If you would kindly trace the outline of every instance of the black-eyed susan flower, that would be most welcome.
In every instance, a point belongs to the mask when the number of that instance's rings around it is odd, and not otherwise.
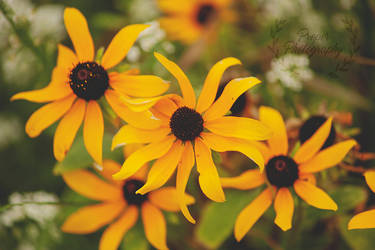
[[[158,77],[147,75],[134,75],[127,72],[123,73],[109,72],[112,68],[122,61],[140,33],[149,26],[140,24],[126,26],[117,33],[104,53],[100,62],[94,61],[94,44],[85,18],[80,11],[74,8],[66,8],[64,12],[64,20],[66,29],[72,41],[76,53],[62,45],[58,45],[58,53],[57,64],[52,73],[52,79],[49,85],[43,89],[18,93],[12,97],[12,100],[23,99],[34,102],[41,103],[49,102],[32,114],[26,124],[26,133],[31,137],[36,137],[45,129],[62,117],[55,133],[53,146],[55,158],[60,161],[64,159],[73,142],[77,132],[83,121],[83,136],[86,149],[96,162],[102,164],[102,141],[104,129],[104,124],[102,112],[97,100],[104,96],[115,112],[128,123],[136,122],[152,115],[149,111],[145,111],[159,98],[157,96],[165,92],[168,88],[168,84]],[[152,123],[144,125],[152,127]]]
[[[160,19],[160,25],[167,33],[171,40],[178,40],[188,44],[192,43],[198,40],[207,29],[210,24],[217,23],[223,21],[230,21],[234,19],[234,15],[229,6],[232,4],[232,0],[158,0],[158,3],[161,10],[166,16]]]
[[[349,221],[348,225],[348,229],[358,229],[375,228],[375,209],[374,209],[360,213],[356,215]],[[375,171],[373,170],[369,170],[364,173],[364,176],[367,183],[370,189],[375,193]]]
[[[266,140],[270,135],[270,130],[260,122],[254,119],[230,116],[225,116],[234,102],[240,95],[261,82],[254,77],[235,79],[228,83],[219,99],[214,102],[220,80],[223,73],[230,66],[240,64],[240,60],[233,58],[226,58],[215,64],[209,72],[200,95],[198,102],[191,84],[184,72],[174,63],[160,54],[154,53],[157,59],[178,81],[183,97],[176,95],[168,95],[158,101],[151,110],[155,116],[162,124],[156,129],[148,129],[138,126],[126,125],[122,127],[113,139],[113,147],[123,144],[136,143],[150,143],[128,157],[119,172],[113,176],[116,180],[131,177],[144,163],[157,159],[149,172],[147,181],[143,187],[139,189],[137,193],[145,194],[164,185],[177,168],[177,174],[176,187],[182,212],[189,221],[194,223],[194,219],[190,215],[182,199],[187,182],[192,168],[196,162],[199,175],[199,182],[201,189],[206,196],[214,201],[223,202],[225,198],[217,170],[211,156],[211,150],[220,152],[229,151],[238,151],[246,155],[262,168],[264,167],[263,157],[256,147],[252,144],[252,140]]]
[[[124,181],[114,181],[111,175],[120,170],[120,165],[112,160],[104,160],[101,174],[105,179],[100,178],[93,173],[87,170],[78,170],[66,172],[62,175],[64,180],[69,187],[78,193],[88,198],[99,201],[100,203],[83,207],[72,214],[66,219],[61,228],[65,233],[80,234],[86,234],[95,232],[105,225],[110,224],[104,231],[100,241],[99,250],[116,250],[119,246],[126,232],[132,228],[136,223],[140,214],[143,224],[145,235],[151,245],[158,249],[167,249],[166,240],[166,221],[160,209],[173,212],[179,211],[176,189],[172,187],[165,187],[145,195],[136,194],[135,191],[143,185],[147,171],[144,167],[132,177]],[[194,203],[194,198],[185,194],[184,199],[187,204]]]
[[[303,144],[298,150],[293,157],[288,156],[288,140],[285,125],[279,112],[269,107],[260,107],[260,121],[269,126],[273,132],[272,137],[267,141],[267,145],[262,143],[256,142],[264,157],[266,165],[263,174],[258,170],[249,170],[237,177],[220,179],[223,187],[234,188],[242,190],[247,190],[258,187],[266,183],[270,185],[247,206],[242,210],[236,220],[234,230],[234,234],[237,241],[241,240],[257,221],[273,203],[276,214],[275,223],[284,231],[289,230],[292,226],[292,220],[294,209],[294,202],[290,190],[292,187],[298,196],[310,205],[321,209],[336,210],[338,205],[321,189],[316,186],[316,181],[313,174],[336,165],[343,159],[348,152],[357,142],[351,139],[338,143],[323,150],[319,151],[329,134],[332,126],[332,118],[327,119],[317,130],[314,135]]]

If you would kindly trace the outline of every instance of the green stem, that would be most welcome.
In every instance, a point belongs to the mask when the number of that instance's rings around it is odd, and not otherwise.
[[[13,203],[7,204],[3,206],[0,206],[0,213],[10,208],[15,206],[32,205],[50,205],[69,206],[77,206],[88,205],[92,203],[82,202],[22,202],[20,203]]]

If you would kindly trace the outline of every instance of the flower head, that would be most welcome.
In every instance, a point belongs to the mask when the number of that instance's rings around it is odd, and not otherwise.
[[[165,92],[169,86],[163,80],[156,76],[140,75],[133,75],[132,71],[123,73],[111,72],[114,66],[121,62],[141,32],[149,26],[145,25],[129,25],[120,30],[113,39],[104,53],[100,62],[94,61],[94,44],[85,18],[80,11],[74,8],[66,8],[64,12],[65,26],[75,48],[75,52],[62,45],[58,46],[57,66],[53,69],[52,79],[49,85],[43,89],[18,93],[12,97],[12,100],[23,99],[34,102],[42,103],[49,102],[32,114],[26,124],[26,133],[31,137],[36,137],[45,129],[62,117],[54,137],[54,155],[57,160],[62,161],[71,146],[79,128],[84,120],[83,136],[86,149],[97,163],[102,164],[102,144],[104,125],[102,111],[97,101],[104,96],[115,112],[122,118],[130,123],[138,116],[142,117],[152,115],[146,111],[160,97],[154,97]]]
[[[275,223],[284,231],[289,230],[292,226],[292,222],[294,207],[294,203],[293,198],[289,189],[293,187],[297,195],[310,205],[321,209],[336,210],[338,205],[321,189],[316,186],[316,181],[313,174],[336,165],[343,159],[348,152],[356,143],[354,140],[348,140],[338,143],[319,151],[329,135],[332,124],[332,118],[327,119],[311,137],[298,150],[293,157],[288,155],[288,140],[285,125],[279,112],[269,107],[260,107],[260,121],[269,126],[273,132],[272,137],[267,141],[267,145],[262,143],[257,143],[257,146],[261,151],[265,159],[265,170],[262,174],[259,170],[249,170],[237,177],[229,178],[222,178],[221,180],[223,187],[246,190],[258,187],[268,182],[269,186],[260,195],[241,211],[235,222],[234,235],[239,242],[256,222],[271,205],[273,201],[276,214]]]

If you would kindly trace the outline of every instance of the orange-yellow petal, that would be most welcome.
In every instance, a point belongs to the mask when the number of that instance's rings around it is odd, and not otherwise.
[[[161,64],[177,79],[186,105],[187,106],[191,108],[195,108],[196,100],[195,94],[191,84],[189,80],[185,74],[178,65],[168,59],[162,55],[156,52],[155,51],[154,55]]]
[[[349,230],[354,229],[360,229],[375,228],[375,209],[367,211],[358,214],[353,217],[349,222],[348,224],[348,228]]]
[[[259,219],[265,212],[270,206],[272,202],[272,193],[270,189],[266,189],[255,199],[246,207],[242,210],[236,220],[234,230],[234,234],[237,241],[240,241],[245,235]]]
[[[307,173],[303,173],[299,172],[299,179],[303,181],[309,182],[314,185],[316,185],[316,179],[314,175],[315,174]]]
[[[287,187],[286,189],[285,187],[279,189],[276,195],[274,203],[274,208],[276,213],[276,217],[274,222],[284,231],[285,231],[289,230],[292,226],[292,222],[294,210],[294,203],[293,198],[290,192]]]
[[[25,129],[27,134],[31,137],[37,137],[41,132],[52,124],[65,114],[70,108],[76,98],[74,94],[67,97],[53,102],[45,105],[37,110],[31,115],[26,124]]]
[[[153,246],[158,249],[168,249],[166,243],[166,222],[164,217],[161,211],[156,207],[149,202],[145,202],[142,206],[141,211],[142,219],[145,233],[146,237],[151,244]]]
[[[264,177],[258,169],[254,170],[248,170],[244,172],[240,175],[235,177],[229,177],[221,178],[221,183],[224,188],[233,188],[241,190],[246,190],[255,188],[265,183],[265,179]]]
[[[364,174],[366,182],[371,190],[375,193],[375,171],[371,170],[367,171]]]
[[[83,62],[88,61],[93,61],[94,57],[94,44],[88,26],[86,19],[80,11],[74,8],[66,8],[64,12],[64,21],[66,29],[71,39],[79,60]]]
[[[155,109],[160,112],[168,118],[171,117],[176,110],[179,106],[176,104],[172,98],[167,98],[171,95],[168,95],[161,99],[152,107]]]
[[[104,129],[104,124],[103,117],[101,109],[99,105],[96,101],[92,100],[88,102],[83,131],[84,143],[86,148],[88,152],[95,161],[100,165],[102,165],[102,148]]]
[[[61,228],[64,232],[68,233],[79,234],[86,234],[91,233],[96,231],[100,228],[109,223],[113,220],[121,213],[125,206],[125,202],[117,202],[115,203],[105,203],[94,205],[84,207],[75,212],[67,218]]]
[[[221,60],[214,65],[210,70],[206,78],[204,83],[203,88],[198,101],[196,110],[201,113],[207,110],[211,105],[214,102],[220,81],[225,70],[230,67],[234,65],[241,64],[241,62],[237,59],[232,57],[228,57]]]
[[[82,99],[78,99],[67,113],[61,120],[56,130],[54,137],[53,151],[55,157],[58,161],[62,161],[65,157],[71,146],[73,142],[77,132],[81,125],[83,120],[86,108],[86,102]]]
[[[95,168],[100,175],[101,175],[107,180],[117,185],[121,185],[124,183],[121,181],[117,181],[112,178],[112,175],[116,173],[120,170],[121,166],[119,163],[110,159],[104,159],[102,169]]]
[[[219,202],[225,202],[225,196],[221,185],[219,176],[215,165],[212,159],[211,152],[210,150],[204,143],[201,139],[197,138],[195,141],[195,153],[197,166],[197,170],[199,173],[199,182],[202,192],[209,198],[214,201]]]
[[[323,145],[330,132],[332,125],[332,118],[330,118],[322,125],[321,125],[319,129],[304,143],[301,146],[294,156],[294,160],[298,163],[303,163],[307,161],[313,157],[320,149]]]
[[[299,167],[299,171],[306,173],[311,173],[318,172],[333,166],[337,165],[342,160],[352,147],[353,147],[357,144],[355,140],[347,140],[342,142],[341,142],[327,148],[319,152],[311,159],[306,162],[302,163]]]
[[[151,203],[160,208],[161,209],[172,212],[176,212],[180,210],[179,204],[178,203],[177,192],[176,188],[172,187],[164,187],[166,188],[161,188],[152,192],[149,193],[148,197]],[[194,197],[191,196],[187,194],[183,194],[183,202],[186,204],[193,204],[195,201]]]
[[[63,69],[68,70],[72,69],[79,61],[76,55],[72,50],[67,47],[63,45],[59,44],[58,47],[58,53],[57,62],[57,66]]]
[[[104,232],[100,240],[99,246],[99,250],[117,250],[120,245],[123,238],[126,233],[136,224],[138,217],[138,208],[134,206],[129,206],[124,212],[119,219],[107,227]]]
[[[259,110],[259,117],[260,121],[270,128],[272,132],[272,136],[268,140],[268,145],[271,151],[272,155],[286,155],[288,152],[288,141],[286,129],[285,124],[281,115],[278,111],[274,109],[269,107],[261,106]]]
[[[125,104],[128,108],[134,112],[142,112],[150,109],[156,102],[162,98],[161,96],[156,97],[138,98],[134,98],[127,96],[123,94],[118,95],[118,99],[120,102]]]
[[[335,211],[337,210],[337,206],[335,202],[330,198],[326,192],[307,181],[297,180],[294,184],[294,188],[296,193],[308,204],[317,208],[331,210]]]

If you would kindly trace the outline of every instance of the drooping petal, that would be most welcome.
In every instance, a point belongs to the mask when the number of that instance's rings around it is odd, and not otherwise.
[[[106,228],[100,240],[99,250],[117,250],[120,245],[123,238],[126,233],[136,224],[138,217],[139,212],[137,207],[133,206],[129,206],[117,221],[116,221]]]
[[[332,125],[332,118],[329,118],[305,143],[301,145],[301,146],[294,156],[294,160],[298,163],[302,163],[307,161],[313,157],[320,149],[323,145],[330,132]]]
[[[168,97],[173,97],[170,95],[168,95],[161,99],[152,107],[157,110],[168,118],[172,116],[174,112],[178,109],[179,105],[171,98]],[[179,98],[179,96],[175,96],[178,98]]]
[[[269,128],[264,125],[260,122],[254,119],[242,117],[227,116],[225,117],[221,117],[212,121],[208,121],[205,123],[205,127],[214,133],[222,136],[240,138],[250,140],[266,140],[271,136],[271,132]]]
[[[364,174],[366,182],[372,191],[375,193],[375,171],[371,170],[370,171],[366,171]]]
[[[88,198],[96,200],[109,201],[115,201],[122,200],[122,189],[114,185],[108,183],[102,180],[98,177],[92,173],[86,170],[75,170],[73,171],[68,171],[63,173],[62,176],[65,182],[71,189],[80,194]]]
[[[128,108],[134,112],[140,112],[149,110],[156,102],[162,98],[161,96],[156,97],[140,98],[132,98],[123,94],[121,94],[118,96],[118,100],[122,103],[126,104]]]
[[[263,157],[265,163],[268,162],[268,161],[271,157],[272,156],[271,152],[269,148],[265,143],[257,141],[252,141],[252,143],[261,153]]]
[[[55,101],[51,103],[45,105],[37,110],[31,115],[26,124],[25,129],[27,134],[31,137],[37,137],[41,132],[52,124],[56,121],[68,111],[76,98],[75,95],[71,95],[63,99]]]
[[[82,99],[78,99],[71,108],[68,112],[61,120],[56,130],[54,137],[53,151],[55,157],[58,161],[62,161],[65,157],[71,146],[73,142],[77,132],[81,125],[83,120],[86,108],[86,102]]]
[[[262,171],[264,168],[264,162],[263,157],[259,150],[250,142],[246,140],[230,137],[226,137],[210,133],[202,132],[201,136],[207,145],[213,150],[218,152],[233,151],[237,151],[242,153],[248,157],[256,163]]]
[[[143,147],[132,154],[127,158],[122,166],[121,170],[117,173],[112,176],[115,180],[125,179],[131,176],[141,168],[145,163],[163,156],[167,153],[172,146],[175,138],[171,136],[169,136],[162,140],[163,141],[155,142],[151,143],[144,147]]]
[[[130,125],[124,125],[124,126],[120,128],[120,129],[113,138],[112,142],[112,146],[111,148],[112,150],[116,147],[120,145],[135,143],[148,143],[162,140],[165,137],[171,132],[171,129],[167,127],[162,127],[157,129],[151,130],[138,129]]]
[[[234,234],[237,241],[240,241],[245,235],[259,219],[265,212],[270,206],[272,202],[272,193],[270,189],[266,189],[255,199],[246,207],[242,210],[236,220],[234,230]]]
[[[64,15],[64,21],[66,29],[71,39],[79,60],[83,62],[89,61],[93,61],[94,57],[94,44],[88,26],[86,19],[80,11],[74,8],[65,8]]]
[[[348,224],[348,228],[349,230],[354,229],[360,229],[375,228],[375,209],[367,211],[358,214],[353,217],[349,222]]]
[[[191,170],[193,167],[195,163],[195,159],[194,152],[192,144],[189,141],[185,143],[185,149],[184,151],[177,169],[176,184],[177,196],[177,200],[182,213],[188,221],[194,224],[195,224],[195,221],[188,210],[185,198],[185,193],[186,185],[187,185]]]
[[[220,81],[225,70],[230,67],[234,65],[241,64],[241,62],[237,59],[232,57],[228,57],[221,60],[214,65],[210,70],[206,78],[204,83],[203,88],[198,101],[196,110],[201,113],[207,110],[211,105],[214,102]]]
[[[190,107],[191,108],[195,108],[196,100],[195,94],[191,84],[189,80],[185,74],[178,65],[171,61],[162,55],[156,52],[155,51],[154,55],[161,64],[177,79],[184,99],[186,106]]]
[[[195,153],[197,166],[197,170],[199,173],[199,182],[202,192],[209,198],[214,201],[219,202],[225,202],[225,196],[221,185],[219,176],[215,165],[212,159],[211,152],[210,150],[204,143],[201,139],[197,138],[195,141]]]
[[[84,143],[86,148],[88,152],[95,161],[100,165],[102,165],[102,149],[104,129],[104,124],[103,117],[101,109],[99,105],[96,101],[92,100],[87,103],[87,109],[85,117],[83,132]]]
[[[160,249],[168,249],[166,243],[166,222],[164,217],[161,211],[156,207],[149,202],[145,202],[142,206],[141,211],[142,219],[144,227],[145,235],[148,240],[155,248]]]
[[[178,203],[177,191],[176,188],[172,187],[164,187],[166,188],[161,188],[152,192],[148,195],[150,202],[161,209],[168,211],[175,212],[179,211],[180,207]],[[195,201],[194,197],[191,196],[187,194],[183,194],[183,202],[188,205],[194,203]]]
[[[121,213],[125,206],[125,202],[118,202],[114,203],[105,203],[94,205],[87,206],[80,209],[68,217],[64,223],[61,228],[64,232],[68,233],[79,234],[86,234],[91,233],[96,231],[100,228],[109,223],[114,219]]]
[[[321,151],[308,161],[303,163],[298,167],[301,172],[311,173],[318,172],[333,166],[337,165],[342,160],[352,147],[357,144],[355,140],[346,140],[346,141],[338,143],[325,149]]]
[[[70,70],[76,65],[79,61],[76,55],[72,50],[65,46],[60,44],[58,44],[58,49],[57,66],[63,69]]]
[[[148,174],[148,177],[146,183],[140,189],[135,192],[143,195],[160,187],[166,183],[175,170],[183,152],[184,148],[181,141],[177,140],[172,146],[168,152],[163,156],[156,161],[151,168]]]
[[[271,151],[272,155],[286,155],[288,152],[288,141],[286,129],[285,124],[281,115],[278,111],[274,109],[269,107],[261,106],[259,110],[259,118],[261,122],[262,122],[270,128],[272,132],[272,136],[268,140],[268,145]]]
[[[115,66],[122,61],[138,37],[141,32],[145,29],[151,25],[139,24],[132,24],[134,25],[129,25],[121,29],[114,37],[106,50],[103,55],[101,64],[105,69],[109,69]]]
[[[294,203],[293,198],[290,192],[287,187],[286,189],[285,187],[279,189],[276,195],[274,203],[274,208],[276,213],[276,217],[274,222],[284,231],[285,231],[289,230],[292,226],[292,222],[294,210]]]
[[[294,188],[296,193],[308,204],[317,208],[331,210],[335,211],[337,210],[337,206],[335,202],[328,196],[328,194],[321,189],[317,187],[309,182],[305,181],[297,180],[294,184]]]
[[[255,188],[265,183],[265,179],[264,177],[259,170],[255,169],[256,170],[248,170],[244,172],[240,175],[235,177],[229,177],[221,178],[221,183],[224,188],[233,188],[243,190],[247,190]]]

